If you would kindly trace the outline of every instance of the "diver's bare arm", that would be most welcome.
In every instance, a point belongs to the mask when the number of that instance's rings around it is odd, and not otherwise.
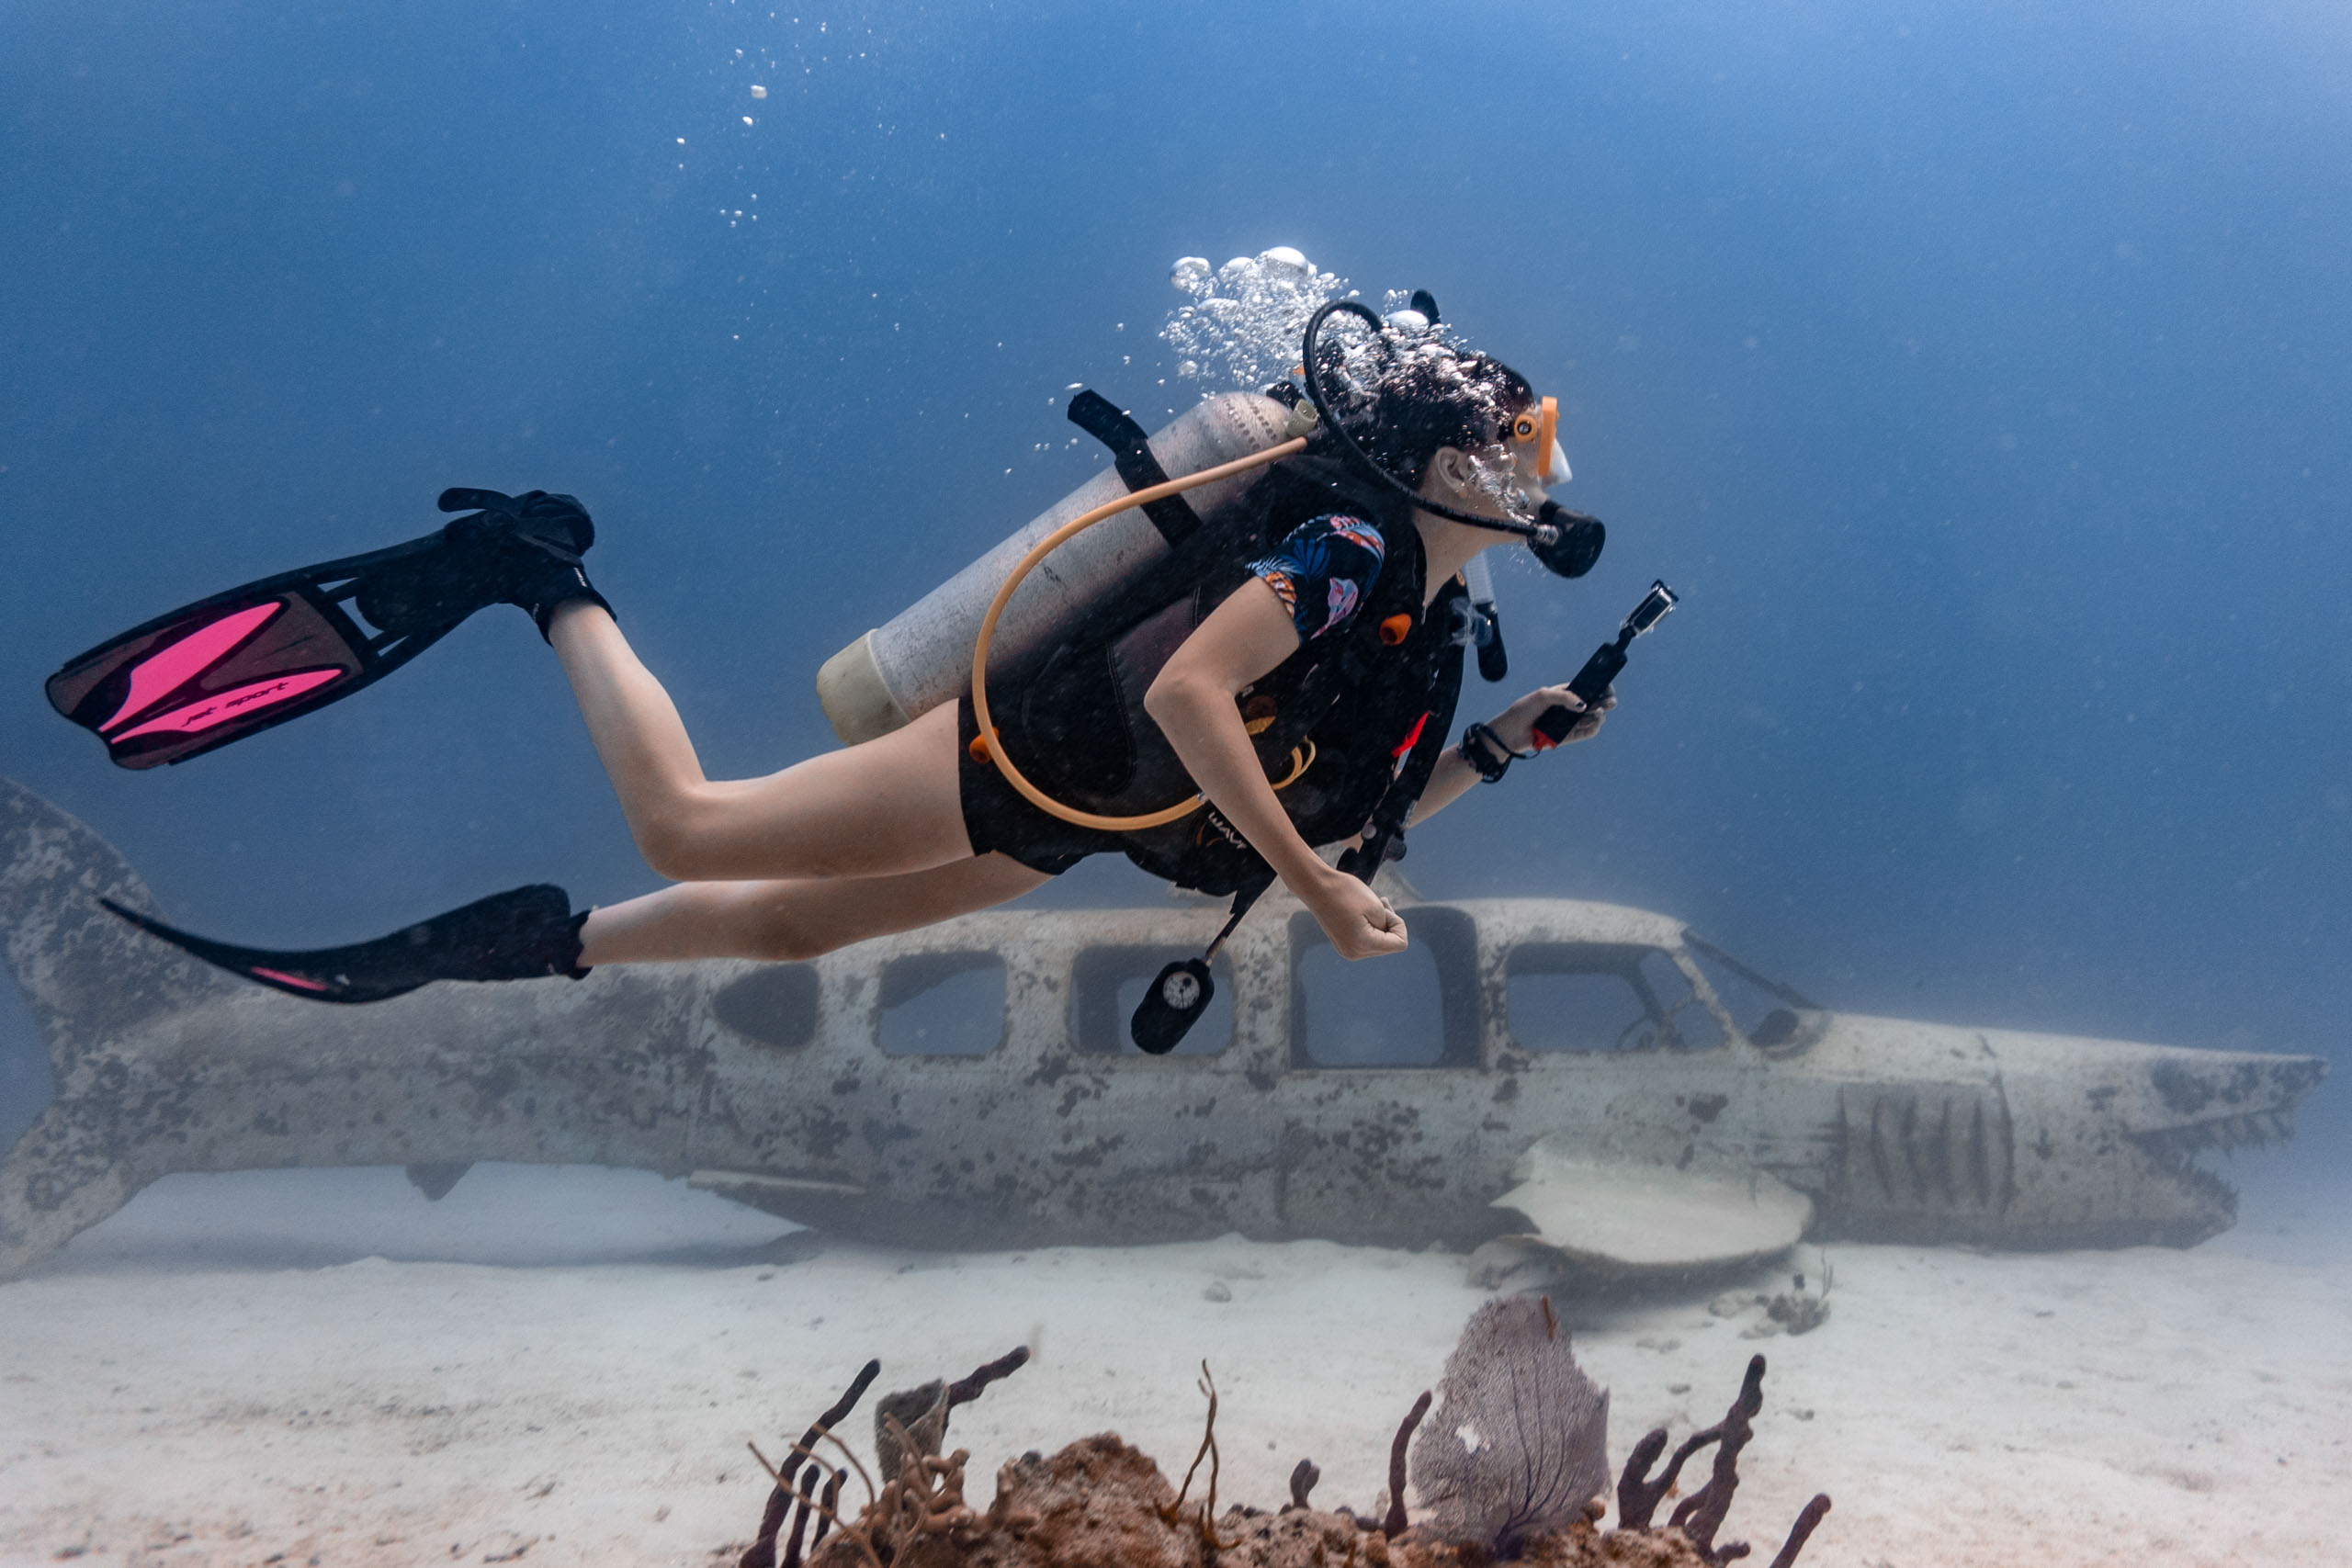
[[[1488,723],[1498,738],[1517,753],[1532,748],[1534,720],[1555,705],[1580,711],[1585,705],[1566,684],[1544,687],[1525,695]],[[1409,820],[1418,824],[1453,802],[1480,779],[1476,770],[1462,758],[1456,746],[1444,751]],[[1563,741],[1563,746],[1590,739],[1600,728],[1607,711],[1615,705],[1614,694],[1605,697],[1599,710],[1580,716]]]
[[[1457,749],[1450,748],[1442,757],[1428,784],[1415,805],[1409,819],[1412,824],[1419,824],[1449,805],[1478,781],[1479,775],[1460,755]]]
[[[1306,905],[1343,956],[1353,958],[1402,950],[1407,942],[1403,922],[1365,885],[1326,865],[1294,829],[1259,761],[1236,704],[1236,694],[1291,656],[1300,640],[1287,611],[1263,581],[1252,579],[1221,604],[1168,661],[1146,695],[1145,705],[1202,791]]]

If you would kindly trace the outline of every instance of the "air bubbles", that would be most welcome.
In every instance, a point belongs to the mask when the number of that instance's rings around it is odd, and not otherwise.
[[[1235,257],[1213,271],[1204,256],[1182,257],[1171,269],[1170,283],[1191,299],[1176,310],[1160,333],[1179,355],[1178,377],[1188,379],[1210,375],[1222,386],[1259,388],[1289,374],[1307,317],[1345,286],[1337,276],[1317,272],[1300,250],[1278,245],[1254,257]]]
[[[752,116],[743,116],[741,121],[746,127],[752,127],[755,123]]]
[[[1493,503],[1500,512],[1522,521],[1532,521],[1544,498],[1540,487],[1531,485],[1506,447],[1495,447],[1465,453],[1468,487]]]

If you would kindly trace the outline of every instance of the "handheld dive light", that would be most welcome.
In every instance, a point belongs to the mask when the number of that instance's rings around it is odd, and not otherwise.
[[[1589,713],[1605,697],[1614,679],[1626,665],[1631,643],[1650,631],[1678,604],[1678,596],[1661,581],[1655,581],[1645,597],[1625,618],[1613,642],[1600,645],[1568,684],[1571,692],[1583,701]],[[1555,704],[1537,718],[1533,727],[1539,750],[1562,744],[1582,714]]]

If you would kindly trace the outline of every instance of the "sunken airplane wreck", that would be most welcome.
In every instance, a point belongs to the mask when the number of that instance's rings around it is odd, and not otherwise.
[[[28,791],[0,779],[0,931],[51,1056],[56,1099],[0,1163],[0,1278],[18,1273],[169,1172],[400,1164],[435,1197],[475,1161],[575,1162],[656,1170],[838,1235],[926,1247],[1127,1244],[1215,1235],[1516,1247],[1623,1268],[1687,1266],[1778,1250],[1801,1234],[2034,1247],[2197,1242],[2233,1223],[2234,1194],[2194,1159],[2202,1148],[2278,1138],[2325,1068],[2315,1057],[2218,1052],[1838,1015],[1758,978],[1660,914],[1555,898],[1415,903],[1406,909],[1420,956],[1381,961],[1434,969],[1419,1060],[1360,1066],[1314,1032],[1341,967],[1306,916],[1270,899],[1226,949],[1218,1007],[1177,1055],[1148,1058],[1125,1043],[1125,1011],[1167,958],[1198,951],[1221,917],[1215,908],[985,913],[796,964],[724,962],[600,971],[581,983],[436,987],[364,1009],[327,1009],[224,976],[155,942],[99,908],[100,896],[152,909],[150,892],[96,834]],[[907,1054],[905,1019],[928,992],[967,998],[956,1016],[984,1021],[970,1055]]]

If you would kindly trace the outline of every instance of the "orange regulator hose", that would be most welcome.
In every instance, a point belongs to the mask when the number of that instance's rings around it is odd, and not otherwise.
[[[972,665],[972,698],[978,732],[976,748],[982,748],[1004,778],[1025,800],[1056,818],[1082,827],[1109,831],[1136,831],[1178,821],[1201,807],[1204,798],[1197,793],[1179,804],[1154,812],[1121,817],[1088,813],[1053,799],[1026,778],[993,739],[995,735],[985,686],[988,657],[997,623],[1017,587],[1042,560],[1074,536],[1121,513],[1227,478],[1272,464],[1304,450],[1307,441],[1302,435],[1250,456],[1135,491],[1087,512],[1057,529],[1027,552],[1000,586],[985,615],[977,638]],[[1294,782],[1313,760],[1311,745],[1304,756],[1295,751],[1293,772],[1275,787]]]

